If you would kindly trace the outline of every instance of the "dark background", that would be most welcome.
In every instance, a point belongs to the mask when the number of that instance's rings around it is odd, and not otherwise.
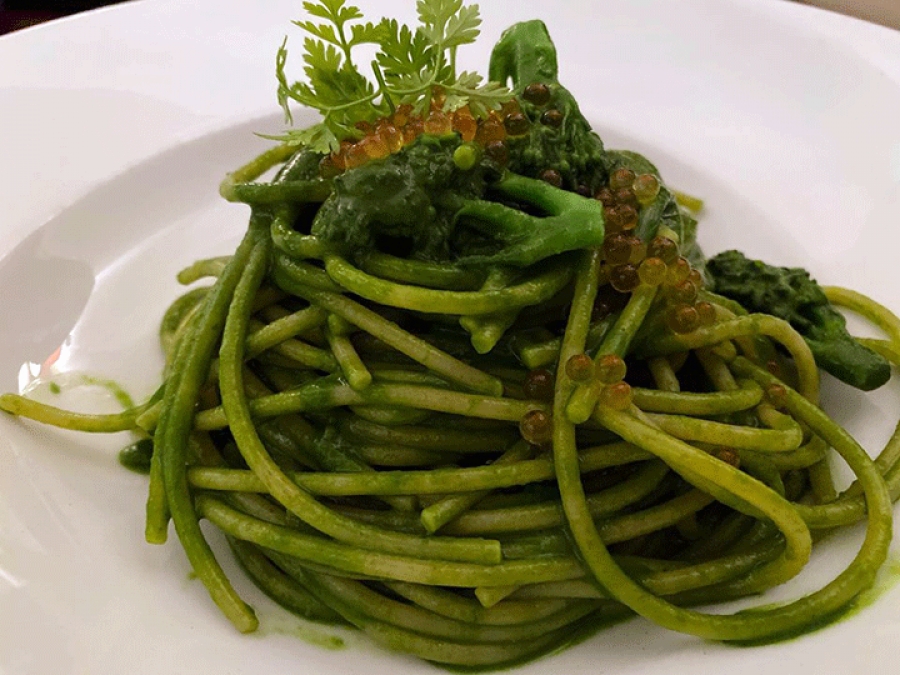
[[[52,19],[121,1],[122,0],[0,0],[0,34],[6,33]],[[876,22],[891,27],[900,29],[900,1],[896,0],[793,0],[795,1],[817,6]]]
[[[52,19],[110,4],[115,4],[114,0],[0,0],[0,34],[23,28]]]

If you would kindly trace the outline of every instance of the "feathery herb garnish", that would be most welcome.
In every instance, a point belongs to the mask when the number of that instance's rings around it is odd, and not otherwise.
[[[398,105],[409,104],[417,114],[428,111],[435,101],[445,113],[467,106],[477,118],[512,98],[511,92],[499,83],[485,82],[479,74],[472,72],[456,72],[456,53],[458,46],[475,42],[481,21],[477,5],[464,5],[462,0],[418,0],[417,11],[420,25],[414,29],[386,17],[376,24],[364,22],[360,9],[346,4],[346,0],[319,0],[303,3],[305,11],[325,22],[297,21],[293,23],[309,34],[304,40],[304,70],[307,80],[289,83],[285,71],[287,56],[286,38],[277,54],[278,98],[288,121],[293,121],[289,105],[292,100],[322,112],[322,122],[301,130],[290,130],[279,138],[324,153],[336,150],[343,139],[359,139],[364,134],[355,126],[361,122],[372,122],[391,113]],[[379,50],[371,64],[374,81],[364,76],[353,59],[354,48],[364,44],[376,44]]]

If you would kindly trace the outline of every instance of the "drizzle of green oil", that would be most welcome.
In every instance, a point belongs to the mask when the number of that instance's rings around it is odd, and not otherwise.
[[[58,374],[56,379],[45,382],[49,392],[55,395],[61,394],[65,390],[72,390],[84,386],[91,386],[103,388],[125,409],[135,407],[134,400],[122,386],[113,380],[73,371]],[[34,384],[40,381],[36,380]]]
[[[106,389],[116,400],[125,409],[136,407],[132,398],[122,386],[112,380],[88,375],[83,375],[82,380],[85,385],[97,386]]]
[[[261,634],[280,634],[299,639],[308,644],[331,651],[337,651],[347,648],[347,643],[343,637],[324,630],[318,625],[307,623],[292,616],[280,617],[269,616],[267,621],[262,622],[259,629]]]
[[[864,609],[871,606],[884,594],[900,582],[900,554],[893,554],[886,561],[876,578],[872,586],[862,592],[848,604],[834,612],[819,619],[794,630],[755,640],[727,642],[726,645],[737,647],[754,647],[787,642],[821,630],[838,622],[857,615]],[[776,609],[784,604],[771,604],[757,607],[743,611],[750,613],[771,609]]]

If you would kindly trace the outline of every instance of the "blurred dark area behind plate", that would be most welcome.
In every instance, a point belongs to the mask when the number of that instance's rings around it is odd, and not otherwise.
[[[108,0],[46,0],[42,1],[0,0],[0,34],[6,33],[38,24],[42,22],[95,8],[118,3]]]
[[[67,15],[121,2],[124,0],[0,0],[0,35]],[[790,0],[861,18],[895,28],[900,28],[900,0]]]

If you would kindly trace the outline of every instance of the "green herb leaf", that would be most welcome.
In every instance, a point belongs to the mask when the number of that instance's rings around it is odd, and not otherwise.
[[[481,23],[478,6],[473,5],[465,7],[460,7],[458,13],[450,17],[446,24],[441,45],[446,49],[457,47],[461,45],[474,43],[480,31],[478,29]]]
[[[394,19],[386,19],[382,21],[383,31],[380,42],[380,51],[375,57],[384,74],[387,82],[404,75],[421,73],[432,61],[433,46],[423,32],[413,31],[406,25],[401,25]]]
[[[296,22],[293,23],[304,30],[326,42],[336,45],[341,46],[341,42],[335,32],[334,27],[326,24],[314,24],[310,21]]]
[[[345,0],[318,0],[318,3],[310,2],[304,2],[303,7],[310,14],[327,20],[339,27],[350,20],[362,18],[362,14],[358,7],[352,6],[346,6]]]
[[[290,129],[283,134],[277,135],[257,134],[262,138],[278,141],[299,147],[307,147],[315,152],[323,154],[330,152],[333,147],[338,146],[339,142],[333,132],[324,123],[319,123],[301,130],[297,129]]]

